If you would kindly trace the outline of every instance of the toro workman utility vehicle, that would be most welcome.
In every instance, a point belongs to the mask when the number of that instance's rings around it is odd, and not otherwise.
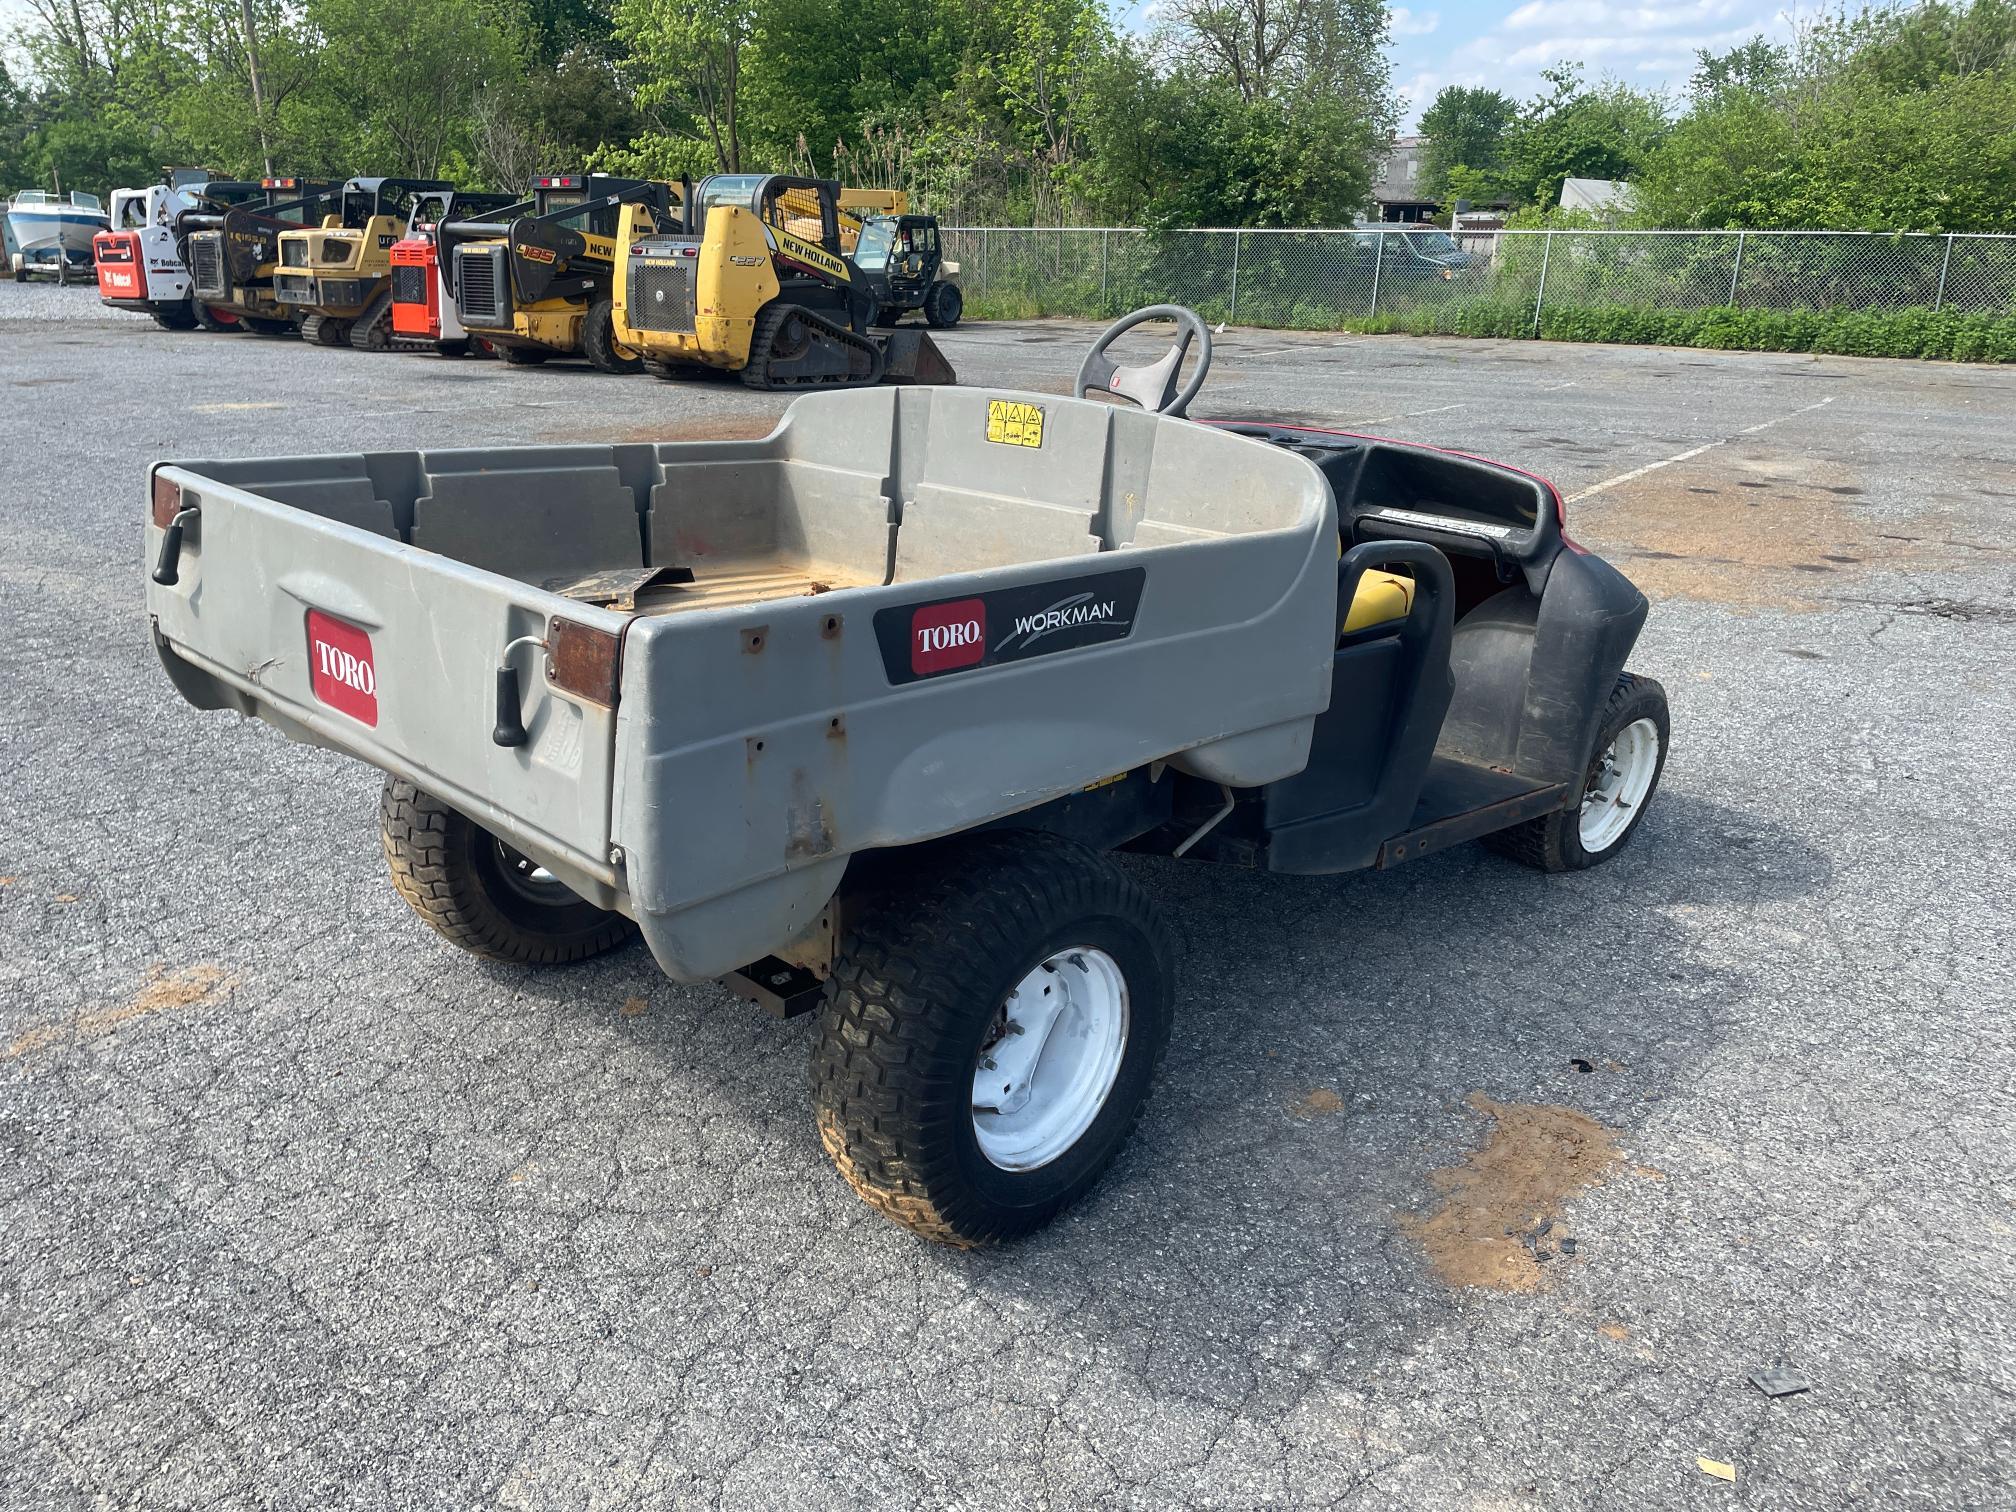
[[[444,224],[437,236],[462,325],[510,364],[537,364],[557,355],[579,355],[606,373],[633,373],[640,367],[637,355],[616,338],[612,318],[614,272],[624,241],[674,223],[684,200],[680,187],[665,182],[585,174],[545,175],[535,180],[532,213],[479,221],[456,220]]]
[[[102,302],[112,308],[148,314],[165,329],[184,330],[195,328],[198,316],[191,299],[191,281],[178,228],[184,213],[202,208],[220,212],[238,204],[263,199],[264,191],[258,182],[184,177],[178,182],[166,181],[146,188],[118,189],[112,193],[108,227],[93,238],[93,254]]]
[[[465,951],[533,966],[580,960],[642,939],[674,980],[719,978],[778,1012],[817,1011],[811,1102],[825,1151],[867,1202],[930,1238],[971,1245],[1031,1231],[1089,1189],[1135,1127],[1172,1030],[1178,957],[1154,899],[1104,852],[1121,849],[1299,876],[1393,867],[1473,839],[1546,872],[1595,867],[1624,851],[1653,803],[1670,733],[1664,692],[1624,669],[1649,607],[1623,575],[1565,537],[1560,494],[1523,471],[1435,448],[1284,423],[1201,424],[1182,417],[1209,369],[1210,332],[1192,311],[1157,306],[1102,334],[1078,373],[1077,396],[940,387],[806,395],[763,440],[561,445],[159,464],[149,477],[147,609],[164,669],[188,702],[262,717],[287,735],[382,767],[381,831],[394,886],[426,923]],[[1113,343],[1152,316],[1179,322],[1179,340],[1153,365],[1116,366]],[[1493,917],[1517,915],[1516,883],[1481,877]],[[1577,890],[1598,930],[1606,889]]]
[[[385,350],[390,346],[391,249],[404,232],[414,201],[421,195],[453,190],[454,184],[438,180],[362,177],[344,183],[332,212],[318,228],[287,231],[280,236],[280,266],[274,277],[275,299],[300,313],[302,338],[322,346],[350,345],[361,350]]]
[[[438,227],[460,217],[488,217],[525,210],[533,203],[506,195],[473,193],[456,190],[425,194],[417,197],[409,217],[406,233],[391,249],[391,346],[396,350],[431,352],[460,357],[475,349],[472,340],[459,319],[438,243]]]
[[[321,219],[335,186],[325,182],[279,177],[262,180],[263,201],[248,201],[223,209],[199,206],[182,214],[175,223],[191,278],[191,309],[198,326],[211,331],[248,330],[256,334],[274,335],[292,332],[297,321],[293,311],[274,298],[273,281],[280,257],[280,235]]]
[[[679,232],[625,239],[614,313],[617,341],[642,354],[647,371],[668,379],[711,368],[736,372],[749,387],[778,390],[872,385],[880,381],[954,383],[951,366],[924,332],[913,330],[876,334],[879,291],[845,254],[837,182],[769,174],[712,176],[700,182]]]

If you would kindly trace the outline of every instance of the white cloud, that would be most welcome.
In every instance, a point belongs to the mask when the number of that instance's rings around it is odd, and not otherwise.
[[[1621,6],[1606,4],[1599,0],[1531,0],[1508,15],[1502,25],[1507,32],[1537,28],[1566,29],[1570,28],[1615,30],[1636,34],[1724,21],[1746,7],[1741,0],[1691,0],[1687,3],[1646,6]]]
[[[1442,18],[1437,11],[1416,12],[1405,6],[1390,6],[1389,17],[1392,34],[1397,37],[1424,36],[1436,31]]]

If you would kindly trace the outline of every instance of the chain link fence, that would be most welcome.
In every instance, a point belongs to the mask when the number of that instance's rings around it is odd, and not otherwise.
[[[1694,311],[1721,308],[1797,311],[1922,309],[2001,315],[2016,311],[2016,236],[1796,232],[1512,231],[1456,233],[1421,227],[1370,227],[1341,230],[1212,230],[1153,232],[1132,228],[946,228],[946,255],[959,261],[966,297],[999,315],[1109,317],[1161,301],[1190,305],[1208,318],[1256,326],[1317,329],[1446,307],[1530,308],[1536,334],[1549,307]]]

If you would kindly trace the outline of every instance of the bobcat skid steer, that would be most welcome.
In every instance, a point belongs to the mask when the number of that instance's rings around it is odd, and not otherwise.
[[[191,300],[191,279],[176,226],[183,213],[203,207],[219,210],[262,197],[262,185],[252,182],[205,178],[176,184],[165,181],[145,188],[118,189],[112,193],[108,228],[93,237],[93,254],[102,302],[111,308],[150,315],[162,328],[177,330],[195,329],[198,319]]]

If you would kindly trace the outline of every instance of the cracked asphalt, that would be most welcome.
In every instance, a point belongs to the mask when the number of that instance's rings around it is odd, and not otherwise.
[[[0,1502],[9,1507],[731,1507],[2007,1508],[2016,1474],[2016,1141],[2010,885],[2016,374],[1986,368],[1644,349],[1229,332],[1197,413],[1287,416],[1460,446],[1543,471],[1571,495],[1570,531],[1642,582],[1656,602],[1634,664],[1671,690],[1675,743],[1662,791],[1631,850],[1597,872],[1549,879],[1468,846],[1388,873],[1309,880],[1132,860],[1187,947],[1178,1032],[1141,1133],[1092,1198],[1034,1241],[979,1254],[933,1248],[871,1214],[825,1164],[806,1104],[809,1022],[775,1023],[719,988],[669,985],[639,947],[574,970],[520,971],[459,956],[408,915],[382,873],[371,770],[177,700],[146,645],[139,542],[144,465],[158,457],[722,433],[782,409],[732,384],[669,384],[165,332],[101,312],[89,292],[0,289],[0,748]],[[1530,1292],[1446,1285],[1408,1226],[1492,1131],[1475,1093],[1503,1105],[1563,1105],[1614,1129],[1624,1161],[1559,1212],[1578,1242]],[[1090,328],[1047,323],[963,328],[945,343],[967,383],[1061,388]],[[1812,1389],[1771,1400],[1745,1376],[1782,1358]]]

